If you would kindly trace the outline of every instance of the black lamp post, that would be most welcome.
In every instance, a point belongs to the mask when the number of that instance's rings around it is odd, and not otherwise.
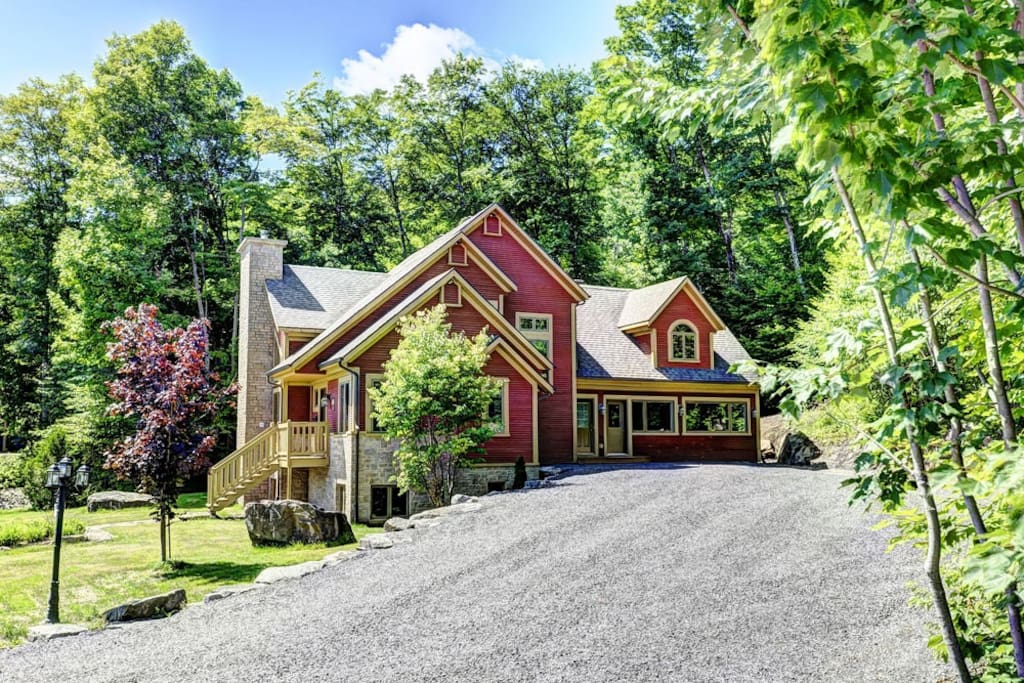
[[[63,520],[68,488],[73,484],[77,488],[83,488],[87,486],[91,469],[85,465],[79,467],[72,482],[73,463],[70,457],[65,456],[58,463],[51,465],[47,472],[45,486],[56,493],[55,506],[56,523],[55,528],[53,565],[48,610],[46,621],[50,623],[59,623],[59,570]]]

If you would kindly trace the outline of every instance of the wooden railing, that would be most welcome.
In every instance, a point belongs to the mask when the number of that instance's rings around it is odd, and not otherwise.
[[[234,497],[242,495],[255,478],[260,476],[264,478],[278,468],[277,428],[273,425],[260,433],[237,450],[210,468],[208,476],[207,506],[214,512],[229,506]]]
[[[290,421],[277,425],[278,435],[279,455],[283,457],[290,456],[315,455],[324,455],[328,453],[329,425],[325,422],[294,422]]]
[[[272,425],[237,450],[210,468],[208,478],[207,507],[213,512],[219,511],[256,486],[280,468],[289,470],[286,497],[291,498],[292,466],[307,467],[325,465],[329,447],[329,425],[325,422],[286,422]],[[313,460],[310,456],[319,456],[323,462]]]

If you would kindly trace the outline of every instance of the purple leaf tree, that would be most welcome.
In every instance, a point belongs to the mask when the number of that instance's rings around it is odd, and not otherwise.
[[[165,329],[157,318],[158,310],[154,305],[140,304],[136,309],[128,308],[123,317],[105,323],[103,327],[117,338],[107,346],[107,356],[117,366],[117,378],[107,384],[114,402],[110,412],[136,419],[136,431],[107,452],[106,466],[122,478],[136,483],[138,491],[152,495],[157,501],[156,515],[160,521],[161,561],[166,562],[170,554],[170,524],[179,490],[184,480],[208,467],[208,456],[217,441],[211,424],[216,414],[228,404],[238,388],[234,385],[219,387],[219,376],[209,370],[207,320],[194,320],[185,328]]]

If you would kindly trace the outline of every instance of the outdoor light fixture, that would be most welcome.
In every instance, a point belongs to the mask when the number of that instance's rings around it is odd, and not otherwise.
[[[600,403],[598,407],[599,413],[603,415],[604,413],[605,415],[606,407],[604,403]]]
[[[49,467],[46,474],[45,486],[56,494],[54,507],[56,519],[54,537],[54,549],[52,573],[48,609],[46,620],[49,623],[59,623],[59,570],[64,511],[66,504],[68,487],[73,486],[79,489],[85,488],[88,484],[90,475],[90,468],[85,465],[80,466],[72,479],[73,463],[69,456],[65,456],[58,462]]]
[[[331,404],[331,400],[329,396],[323,396],[320,401],[320,406],[323,407],[327,407]]]

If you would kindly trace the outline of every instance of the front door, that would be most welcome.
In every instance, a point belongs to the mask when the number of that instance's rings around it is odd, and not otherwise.
[[[585,454],[596,454],[596,450],[594,440],[594,413],[593,408],[594,404],[593,399],[579,399],[576,406],[577,432],[577,452]]]
[[[626,402],[619,400],[609,400],[606,404],[607,434],[607,455],[626,454]]]

